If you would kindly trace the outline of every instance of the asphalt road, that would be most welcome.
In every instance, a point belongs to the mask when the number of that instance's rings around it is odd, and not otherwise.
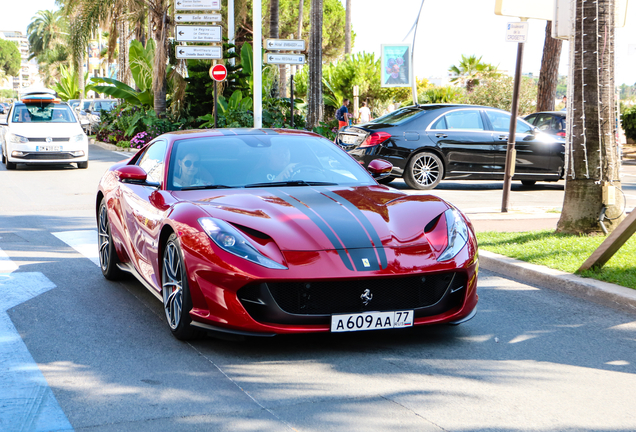
[[[166,325],[161,303],[133,279],[115,283],[104,280],[96,263],[95,189],[100,175],[123,156],[92,145],[89,169],[20,167],[14,172],[0,167],[0,400],[0,430],[155,431],[324,431],[328,430],[501,431],[636,431],[636,415],[633,409],[636,392],[636,315],[611,309],[541,287],[533,287],[484,271],[480,272],[478,315],[459,327],[442,326],[382,332],[281,337],[235,341],[208,338],[185,344],[174,339]],[[460,182],[445,184],[435,192],[460,206],[500,206],[495,187]],[[547,189],[513,190],[513,206],[518,193],[528,193],[543,203],[562,192],[558,183]]]

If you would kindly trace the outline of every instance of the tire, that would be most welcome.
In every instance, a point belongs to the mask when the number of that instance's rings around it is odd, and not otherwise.
[[[97,224],[98,226],[98,251],[100,267],[104,277],[109,280],[118,280],[123,276],[123,272],[117,265],[119,261],[112,239],[110,226],[108,218],[108,214],[106,201],[104,198],[100,205]]]
[[[89,162],[87,161],[85,162],[78,162],[77,165],[78,169],[87,169],[88,167]]]
[[[433,153],[424,151],[416,154],[412,157],[408,164],[404,175],[404,179],[406,183],[411,189],[424,190],[434,189],[440,182],[444,175],[444,167],[440,158]]]
[[[378,181],[379,184],[385,185],[390,184],[394,179],[395,181],[395,177],[386,177],[379,180]]]
[[[7,158],[6,158],[4,153],[1,148],[0,150],[1,158],[2,163],[5,164],[7,163]]]
[[[191,323],[189,312],[192,308],[192,301],[190,295],[187,275],[182,253],[177,236],[173,233],[169,238],[163,253],[162,274],[162,292],[166,317],[169,326],[173,335],[180,340],[190,340],[195,338],[201,333],[190,325]]]
[[[15,170],[17,167],[17,163],[9,162],[7,159],[6,164],[6,169],[9,170]]]
[[[522,180],[521,182],[523,186],[530,187],[530,186],[534,186],[536,184],[536,180]]]

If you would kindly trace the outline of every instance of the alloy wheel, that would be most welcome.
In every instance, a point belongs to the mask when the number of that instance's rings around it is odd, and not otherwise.
[[[172,330],[176,330],[181,321],[183,302],[183,293],[182,270],[181,259],[179,251],[177,247],[173,242],[169,242],[166,247],[163,263],[163,276],[162,281],[164,308],[169,325]]]
[[[414,162],[412,168],[412,175],[415,181],[420,185],[424,187],[429,187],[435,185],[439,182],[442,171],[438,158],[431,154],[427,153],[422,153]]]
[[[99,256],[100,265],[103,272],[108,268],[110,261],[110,234],[108,226],[108,222],[107,207],[103,204],[100,209],[99,217],[98,232]]]

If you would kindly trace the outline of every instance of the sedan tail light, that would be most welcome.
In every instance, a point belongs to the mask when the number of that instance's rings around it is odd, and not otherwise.
[[[373,132],[363,141],[360,147],[371,147],[376,146],[386,141],[391,138],[391,134],[384,132]]]
[[[563,131],[560,131],[559,133],[558,131],[556,135],[561,137],[565,137],[566,135],[567,134]]]

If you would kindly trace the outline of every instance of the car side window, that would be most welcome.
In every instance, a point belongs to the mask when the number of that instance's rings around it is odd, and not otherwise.
[[[536,125],[537,116],[535,115],[530,115],[532,116],[528,116],[525,120],[529,123],[533,125]]]
[[[142,156],[140,158],[137,164],[146,172],[148,181],[159,183],[163,182],[164,167],[167,144],[164,140],[159,140],[149,145]]]
[[[446,121],[445,116],[441,116],[432,126],[431,129],[434,130],[444,130],[448,129]]]
[[[554,127],[553,126],[553,122],[554,118],[552,115],[549,115],[545,114],[547,115],[542,115],[538,117],[538,120],[534,123],[533,124],[538,128],[541,130],[549,130]]]
[[[448,129],[465,130],[484,130],[484,127],[480,111],[478,110],[460,110],[447,113],[445,116],[447,127]]]

